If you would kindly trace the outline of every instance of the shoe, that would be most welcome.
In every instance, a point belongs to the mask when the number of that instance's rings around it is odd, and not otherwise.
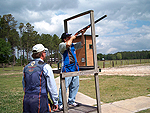
[[[63,110],[63,105],[61,105],[57,108],[61,111]]]
[[[71,105],[75,107],[78,107],[79,105],[79,104],[74,102],[74,103],[68,105]]]

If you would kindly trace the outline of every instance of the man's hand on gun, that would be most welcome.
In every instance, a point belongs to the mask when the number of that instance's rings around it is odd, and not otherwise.
[[[82,29],[81,32],[83,36],[84,34],[85,33],[87,29]],[[79,34],[76,34],[71,37],[72,39],[73,40],[77,38],[75,37]]]

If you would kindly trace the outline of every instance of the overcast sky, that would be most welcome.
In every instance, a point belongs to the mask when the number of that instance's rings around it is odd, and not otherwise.
[[[29,22],[39,34],[52,34],[50,35],[56,34],[60,37],[64,31],[64,27],[63,20],[70,17],[83,12],[90,10],[94,10],[94,18],[95,20],[103,16],[103,15],[107,15],[107,17],[95,25],[95,30],[98,37],[96,38],[97,48],[97,53],[107,54],[119,52],[124,51],[133,51],[150,50],[150,0],[29,0],[0,0],[0,15],[2,16],[6,14],[12,14],[18,22],[18,26],[21,22],[25,24]],[[74,33],[90,23],[90,18],[89,14],[82,17],[69,21],[69,33],[76,34]],[[91,29],[88,29],[86,34],[91,34]]]

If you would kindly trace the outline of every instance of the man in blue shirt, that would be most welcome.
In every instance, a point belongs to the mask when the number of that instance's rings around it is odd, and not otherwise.
[[[62,70],[60,71],[65,72],[70,72],[79,71],[79,66],[77,62],[76,54],[76,50],[82,48],[85,43],[84,34],[86,30],[84,30],[82,31],[81,42],[73,43],[72,44],[73,40],[77,37],[75,36],[77,35],[71,36],[73,34],[63,33],[61,37],[62,41],[59,45],[59,50],[62,56]],[[79,106],[78,103],[75,103],[75,98],[79,88],[79,76],[76,76],[72,77],[66,77],[65,79],[65,83],[66,91],[69,86],[69,91],[68,104],[74,106]],[[61,91],[61,87],[60,85],[59,94],[59,100],[58,102],[59,110],[63,110],[62,99]]]
[[[49,113],[50,109],[48,105],[48,92],[53,103],[53,111],[56,111],[58,108],[58,99],[57,88],[54,77],[52,69],[49,64],[44,63],[44,60],[46,56],[46,51],[49,49],[45,48],[42,44],[35,44],[37,45],[33,46],[32,53],[33,51],[32,57],[35,59],[32,61],[27,65],[25,67],[23,71],[24,73],[23,80],[22,78],[23,89],[25,93],[23,103],[23,112],[38,113]]]

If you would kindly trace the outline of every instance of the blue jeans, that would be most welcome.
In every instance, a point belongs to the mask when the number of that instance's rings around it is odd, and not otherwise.
[[[68,86],[69,87],[69,91],[68,104],[71,104],[75,102],[75,98],[79,88],[79,76],[75,76],[73,77],[66,77],[65,80],[66,93],[67,91]],[[60,84],[59,93],[59,99],[58,104],[59,106],[63,104],[62,101],[61,86]]]

